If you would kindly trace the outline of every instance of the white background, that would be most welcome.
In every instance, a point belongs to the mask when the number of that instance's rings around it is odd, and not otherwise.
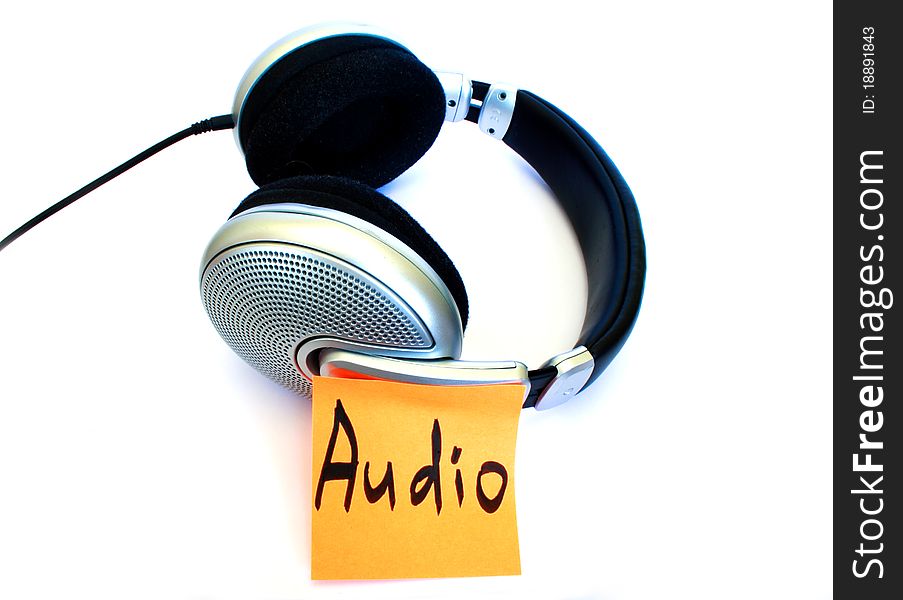
[[[309,581],[310,405],[255,373],[230,352],[205,317],[196,286],[202,248],[238,202],[254,189],[228,131],[188,140],[101,189],[0,253],[0,598],[607,598],[827,598],[831,592],[831,142],[831,13],[825,2],[762,2],[742,7],[723,2],[472,3],[258,2],[18,3],[0,19],[0,112],[2,116],[0,233],[4,233],[110,167],[195,120],[229,111],[239,77],[260,51],[287,32],[323,20],[350,19],[389,28],[431,66],[519,84],[558,104],[588,129],[610,153],[636,194],[645,226],[649,268],[644,304],[635,332],[603,378],[571,404],[546,413],[524,411],[519,429],[516,484],[523,576],[501,578],[359,583],[316,583]],[[563,216],[529,169],[470,124],[447,125],[433,151],[385,191],[411,210],[455,260],[467,284],[472,308],[465,357],[525,360],[533,366],[571,346],[582,320],[585,285],[576,243]]]

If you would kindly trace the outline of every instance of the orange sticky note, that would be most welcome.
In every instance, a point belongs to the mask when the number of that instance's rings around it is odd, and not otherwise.
[[[504,575],[521,574],[514,497],[514,456],[518,421],[525,390],[521,385],[468,386],[436,386],[370,380],[316,377],[313,384],[312,533],[311,571],[313,579],[384,579]]]

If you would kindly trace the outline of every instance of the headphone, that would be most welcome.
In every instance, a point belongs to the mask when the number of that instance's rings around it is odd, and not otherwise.
[[[529,389],[524,406],[545,409],[563,403],[598,377],[622,347],[638,315],[645,275],[645,249],[640,219],[633,195],[610,159],[589,134],[562,111],[536,95],[506,84],[472,81],[457,73],[435,73],[403,46],[373,28],[323,25],[300,30],[275,43],[251,65],[238,87],[233,108],[234,132],[252,178],[261,187],[244,199],[208,245],[201,264],[201,293],[208,315],[221,336],[244,360],[271,379],[307,395],[315,374],[450,385],[522,382]],[[432,146],[444,122],[470,121],[524,158],[550,187],[574,227],[586,265],[589,295],[583,327],[574,349],[554,357],[532,372],[519,362],[459,362],[469,305],[463,281],[448,255],[406,211],[376,190],[412,166]]]
[[[0,249],[49,216],[162,149],[193,134],[231,128],[257,190],[244,199],[208,244],[200,265],[200,292],[207,314],[224,341],[250,365],[277,382],[309,397],[315,375],[452,385],[523,384],[527,390],[524,407],[547,409],[567,401],[595,380],[623,346],[638,316],[645,278],[645,245],[638,211],[633,195],[613,163],[594,139],[568,115],[539,96],[507,84],[472,81],[461,74],[432,71],[403,45],[371,27],[327,24],[302,29],[273,44],[248,69],[238,87],[232,113],[199,122],[152,147],[54,205],[0,241]],[[533,370],[516,361],[478,362],[459,360],[469,310],[465,286],[451,259],[414,218],[376,189],[398,177],[428,152],[445,122],[469,121],[519,154],[550,187],[573,227],[583,255],[588,279],[587,310],[575,347]]]

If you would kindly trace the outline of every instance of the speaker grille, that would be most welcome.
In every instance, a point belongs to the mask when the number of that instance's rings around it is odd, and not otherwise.
[[[382,346],[409,348],[431,347],[432,340],[422,323],[398,297],[372,277],[346,263],[310,250],[286,244],[264,244],[256,243],[230,249],[216,257],[206,268],[201,281],[201,292],[207,314],[222,337],[238,355],[259,371],[279,383],[306,395],[310,395],[311,385],[295,366],[295,351],[302,341],[313,336],[330,336]]]

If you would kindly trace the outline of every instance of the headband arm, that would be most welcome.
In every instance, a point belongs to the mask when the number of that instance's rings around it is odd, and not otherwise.
[[[587,311],[574,351],[557,356],[541,368],[530,372],[531,389],[525,405],[546,408],[563,402],[594,381],[610,363],[625,342],[636,320],[642,297],[645,275],[645,246],[639,213],[632,193],[612,161],[593,138],[567,114],[538,96],[527,91],[519,90],[510,124],[502,140],[532,166],[552,190],[573,226],[584,258],[588,281]],[[483,102],[489,89],[488,84],[473,81],[473,99]],[[466,119],[477,122],[480,111],[471,109]]]

